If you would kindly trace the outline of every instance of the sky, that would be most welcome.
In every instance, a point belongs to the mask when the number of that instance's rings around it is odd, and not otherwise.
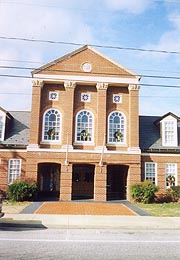
[[[8,111],[27,110],[31,110],[31,96],[32,88],[31,71],[80,47],[86,44],[97,45],[102,47],[93,47],[98,51],[141,76],[141,84],[139,102],[139,115],[155,115],[162,116],[170,111],[180,117],[180,1],[174,0],[65,0],[0,0],[0,106]],[[45,42],[50,40],[52,43]],[[36,40],[42,40],[42,43]]]

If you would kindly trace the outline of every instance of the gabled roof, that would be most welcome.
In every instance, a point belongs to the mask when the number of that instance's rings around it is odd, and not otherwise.
[[[157,125],[165,118],[169,116],[171,116],[178,120],[180,118],[171,112],[169,112],[167,113],[154,122],[155,125]]]
[[[64,65],[76,56],[79,57],[75,60],[80,63],[76,67],[73,63],[72,66],[70,70],[70,72],[78,72],[79,67],[80,69],[80,65],[83,62],[91,62],[95,61],[92,59],[95,57],[89,54],[87,57],[84,54],[84,61],[82,59],[82,53],[85,54],[89,51],[93,54],[100,57],[104,60],[103,65],[101,62],[99,65],[102,71],[103,66],[107,65],[108,64],[115,68],[116,70],[115,77],[124,76],[134,77],[140,80],[140,76],[139,76],[133,72],[125,68],[121,65],[103,55],[99,52],[90,46],[86,45],[70,53],[65,55],[60,58],[53,61],[33,71],[32,72],[32,76],[36,74],[45,73],[52,73],[50,74],[57,72],[57,68],[60,68],[57,66]],[[61,74],[68,71],[61,67],[59,74]],[[97,72],[96,71],[92,72],[92,74]],[[110,74],[110,69],[109,71],[109,76]],[[100,75],[101,71],[99,71]],[[81,71],[80,72],[82,73],[82,69]],[[86,71],[85,74],[87,75]]]
[[[175,115],[171,113],[167,113],[166,115],[162,116],[139,116],[139,135],[140,149],[143,151],[156,151],[161,152],[169,150],[167,152],[176,151],[180,152],[180,129],[179,118],[175,116]],[[161,120],[169,115],[174,116],[176,117],[178,121],[177,126],[178,142],[178,146],[175,147],[171,146],[162,146],[162,142],[160,129],[159,124],[155,124],[155,122],[160,122]]]
[[[0,142],[0,145],[4,147],[5,145],[5,147],[10,146],[8,147],[15,146],[19,146],[24,147],[28,145],[29,141],[29,137],[30,119],[30,111],[11,111],[10,114],[11,114],[13,119],[6,125],[4,141]]]
[[[153,123],[161,118],[157,116],[139,116],[139,137],[140,147],[142,150],[151,149],[157,149],[161,147],[160,133],[160,129]]]

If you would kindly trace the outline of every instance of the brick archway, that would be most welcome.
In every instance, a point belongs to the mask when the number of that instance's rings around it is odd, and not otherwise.
[[[82,164],[76,164],[78,165],[73,165],[72,182],[72,199],[93,199],[94,197],[94,171],[95,167],[94,165]]]
[[[126,199],[126,192],[127,180],[128,170],[128,166],[120,165],[108,165],[107,168],[107,200],[121,200]]]
[[[37,176],[38,190],[39,198],[48,200],[51,199],[58,199],[60,194],[60,169],[61,165],[56,163],[39,163],[38,166],[38,178]]]

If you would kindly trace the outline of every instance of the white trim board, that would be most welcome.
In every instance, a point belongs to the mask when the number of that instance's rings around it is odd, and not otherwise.
[[[105,77],[87,76],[78,76],[60,75],[42,74],[36,74],[32,76],[35,79],[40,79],[48,82],[48,81],[52,82],[53,81],[58,82],[63,82],[68,80],[77,82],[81,82],[98,83],[98,82],[120,84],[132,84],[139,85],[140,83],[138,79],[136,78],[122,78],[116,77],[118,78],[112,77]]]

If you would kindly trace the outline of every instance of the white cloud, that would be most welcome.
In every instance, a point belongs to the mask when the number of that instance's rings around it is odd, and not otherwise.
[[[120,10],[128,12],[128,13],[139,14],[143,12],[149,7],[152,2],[153,1],[147,0],[105,0],[107,7],[115,11],[116,9],[116,11]]]
[[[67,4],[66,8],[49,8],[36,5],[4,4],[2,2],[0,8],[1,9],[0,24],[0,35],[2,36],[35,39],[52,40],[56,41],[92,43],[96,41],[93,36],[92,30],[88,24],[84,20],[83,14],[75,13]],[[29,64],[9,62],[5,62],[4,60],[35,61],[43,63],[49,62],[77,47],[71,46],[67,46],[55,44],[35,43],[24,41],[4,40],[0,39],[0,65],[21,66],[28,66],[32,67],[41,65],[39,64]],[[30,109],[31,97],[31,81],[20,79],[11,79],[3,77],[0,77],[0,93],[7,93],[11,92],[16,94],[13,95],[5,94],[0,95],[0,106],[11,110],[15,108],[18,109]],[[23,73],[30,77],[30,70],[25,72],[20,70],[18,71],[0,69],[0,74],[22,75]],[[24,96],[18,96],[17,93],[27,93],[30,95]],[[69,1],[64,2],[64,4]]]

